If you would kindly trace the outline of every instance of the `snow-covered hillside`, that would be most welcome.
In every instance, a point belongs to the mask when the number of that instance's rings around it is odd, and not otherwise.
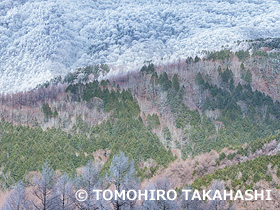
[[[144,60],[168,60],[194,54],[202,50],[214,50],[232,41],[265,37],[273,37],[280,36],[280,2],[275,0],[152,0],[48,0],[0,0],[0,92],[7,92],[23,90],[33,87],[37,84],[81,66],[98,63],[109,63],[116,65],[136,64],[142,65]]]

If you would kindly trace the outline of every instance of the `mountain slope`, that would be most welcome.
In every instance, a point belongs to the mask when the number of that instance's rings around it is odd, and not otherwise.
[[[194,55],[204,50],[217,50],[223,45],[232,45],[233,41],[248,39],[272,37],[279,36],[279,17],[278,12],[280,8],[279,1],[272,0],[260,1],[253,0],[239,1],[220,1],[216,0],[198,1],[191,0],[186,2],[181,0],[169,1],[150,1],[138,0],[133,2],[124,0],[118,1],[80,0],[52,0],[48,1],[32,0],[19,1],[9,0],[0,1],[0,92],[10,92],[30,89],[43,82],[59,75],[64,75],[75,68],[100,63],[109,63],[122,68],[128,64],[139,67],[146,60],[160,61],[162,58],[167,61],[188,55]],[[129,67],[121,70],[127,71]]]
[[[102,73],[108,71],[108,65],[91,66],[79,69],[75,73],[70,73],[64,78],[59,77],[33,90],[23,93],[4,95],[0,97],[0,115],[2,119],[1,130],[2,149],[1,158],[3,165],[2,176],[14,178],[5,182],[12,183],[26,175],[31,170],[38,170],[45,159],[49,159],[55,168],[72,172],[94,156],[95,151],[103,150],[111,156],[121,150],[131,155],[133,159],[139,163],[139,174],[144,178],[152,176],[156,170],[163,166],[167,166],[174,158],[171,153],[182,159],[215,150],[219,152],[223,147],[239,146],[279,132],[280,107],[279,98],[279,89],[277,89],[279,56],[276,44],[277,40],[259,41],[260,48],[254,48],[250,51],[240,51],[234,54],[227,50],[210,53],[204,60],[189,58],[185,61],[169,65],[157,66],[151,64],[143,66],[139,72],[135,72],[109,80],[99,82],[95,79]],[[30,144],[33,145],[33,159],[27,156]],[[264,50],[263,45],[272,47]],[[66,150],[69,156],[62,156]],[[22,147],[21,153],[17,152],[19,147]],[[265,68],[256,68],[256,64]],[[44,139],[49,139],[44,146]],[[66,157],[68,164],[63,164]],[[16,165],[21,165],[20,171]]]
[[[98,76],[111,74],[108,65],[99,65],[80,68],[64,77],[58,77],[29,91],[3,95],[0,98],[0,162],[1,166],[0,175],[1,189],[8,189],[22,179],[28,186],[46,160],[57,173],[67,173],[74,178],[89,161],[95,161],[99,168],[98,175],[105,182],[107,173],[112,169],[112,161],[122,150],[135,165],[135,174],[145,187],[148,181],[156,183],[163,177],[167,176],[173,187],[179,191],[187,185],[197,188],[211,188],[218,178],[224,187],[243,190],[249,188],[273,189],[273,197],[276,202],[263,204],[259,201],[250,203],[242,202],[232,202],[239,209],[246,209],[246,205],[253,208],[277,206],[279,202],[277,195],[279,191],[279,145],[280,115],[279,72],[280,54],[279,38],[249,42],[250,50],[233,53],[228,50],[210,52],[202,59],[198,57],[193,58],[189,57],[185,60],[164,65],[155,65],[151,63],[143,66],[140,70],[113,77],[107,80],[97,81]],[[208,202],[201,202],[200,206],[208,205]]]

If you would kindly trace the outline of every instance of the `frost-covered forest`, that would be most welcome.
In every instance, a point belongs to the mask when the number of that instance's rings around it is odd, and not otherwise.
[[[64,74],[79,67],[100,63],[107,63],[119,66],[125,71],[131,70],[135,66],[142,65],[144,60],[158,61],[162,59],[165,61],[196,54],[203,50],[217,50],[223,45],[231,45],[234,41],[258,38],[274,37],[280,35],[279,29],[280,25],[279,16],[280,4],[275,0],[267,0],[263,1],[255,0],[236,1],[228,0],[205,0],[201,1],[191,0],[186,1],[180,0],[160,0],[152,1],[138,0],[134,1],[122,0],[115,1],[109,0],[51,0],[47,1],[39,0],[1,0],[0,5],[0,92],[8,92],[29,89],[60,74]]]

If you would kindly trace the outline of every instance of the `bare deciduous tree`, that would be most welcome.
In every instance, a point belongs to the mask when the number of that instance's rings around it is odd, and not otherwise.
[[[101,210],[110,209],[109,203],[102,198],[102,196],[98,201],[96,198],[96,194],[92,193],[94,189],[101,189],[102,187],[102,180],[100,177],[100,168],[97,164],[92,161],[89,161],[83,169],[82,172],[81,177],[76,179],[76,185],[77,189],[81,189],[85,190],[88,194],[88,197],[86,201],[82,202],[77,201],[74,197],[74,202],[76,206],[78,209],[89,210]]]
[[[33,182],[34,189],[33,190],[33,194],[37,200],[38,201],[34,200],[32,202],[34,206],[36,209],[45,210],[53,209],[53,204],[55,203],[54,201],[56,197],[54,191],[55,179],[55,175],[53,170],[46,161],[42,167],[42,171],[41,175],[34,177]]]
[[[187,200],[185,194],[182,194],[180,198],[181,202],[181,209],[184,210],[199,210],[203,209],[203,201],[202,201],[198,199],[197,198],[192,200],[193,193],[190,192],[188,195],[188,199]],[[191,188],[186,188],[189,189]]]
[[[122,152],[118,155],[113,157],[113,159],[110,168],[110,173],[109,180],[111,185],[120,193],[123,189],[126,192],[130,190],[137,190],[139,187],[138,181],[135,177],[135,173],[134,162],[129,160],[128,156],[127,156]],[[114,207],[114,209],[119,210],[123,210],[136,209],[137,207],[136,202],[135,200],[131,200],[118,198],[119,199],[113,200],[115,199],[111,200],[111,202]]]
[[[165,200],[162,198],[160,198],[157,202],[158,209],[167,210],[171,210],[180,208],[177,202],[177,200],[170,200],[166,198]],[[164,177],[156,181],[156,190],[163,190],[165,193],[172,189],[173,189],[171,184],[167,177]]]
[[[58,180],[55,186],[55,200],[52,202],[55,202],[56,209],[59,210],[71,210],[75,209],[74,203],[73,200],[74,193],[73,192],[73,187],[71,178],[67,175],[69,174],[63,174]]]
[[[30,203],[27,199],[25,188],[24,184],[21,181],[17,183],[9,194],[6,200],[1,209],[2,210],[27,210],[31,209],[30,207]]]
[[[156,210],[158,209],[157,202],[154,200],[148,199],[151,198],[152,191],[155,191],[156,189],[155,185],[154,184],[150,182],[147,187],[146,189],[148,192],[148,198],[147,200],[143,200],[142,205],[142,210]]]

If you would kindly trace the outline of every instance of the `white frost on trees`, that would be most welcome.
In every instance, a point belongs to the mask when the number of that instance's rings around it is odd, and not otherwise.
[[[24,184],[21,181],[17,183],[7,197],[5,202],[1,208],[1,210],[26,210],[30,209],[30,203],[27,199],[26,195],[25,188]]]
[[[109,182],[113,187],[115,191],[116,189],[119,193],[123,190],[127,191],[132,190],[138,190],[139,188],[139,183],[135,176],[135,173],[134,162],[129,160],[128,156],[127,156],[122,152],[120,152],[120,154],[113,157],[109,172],[110,172],[109,177]],[[112,205],[113,205],[115,210],[126,210],[135,209],[137,208],[136,204],[136,200],[123,200],[119,198],[115,200],[111,200]]]
[[[271,37],[280,36],[280,18],[279,14],[280,8],[279,1],[273,0],[258,1],[254,0],[240,0],[234,1],[206,0],[202,1],[192,0],[157,0],[153,1],[143,0],[128,1],[124,0],[115,1],[111,0],[11,0],[0,0],[0,92],[7,92],[23,90],[33,87],[60,74],[64,74],[76,68],[91,64],[102,63],[110,63],[116,65],[121,65],[119,69],[127,71],[124,66],[137,66],[142,65],[144,60],[158,61],[162,58],[171,61],[180,57],[184,57],[195,54],[202,50],[218,50],[221,46],[237,40]]]

